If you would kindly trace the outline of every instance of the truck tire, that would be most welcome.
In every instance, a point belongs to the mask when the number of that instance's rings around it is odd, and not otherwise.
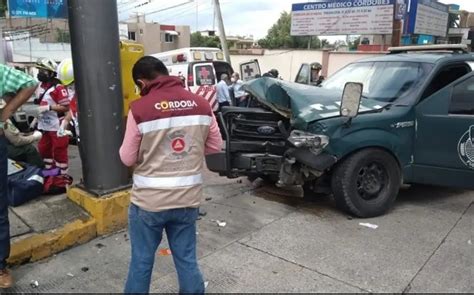
[[[394,157],[386,151],[375,148],[369,148],[357,152],[350,156],[337,166],[333,174],[332,181],[332,188],[337,207],[358,217],[365,218],[373,217],[381,215],[387,212],[392,206],[398,194],[401,183],[401,172],[398,163]]]

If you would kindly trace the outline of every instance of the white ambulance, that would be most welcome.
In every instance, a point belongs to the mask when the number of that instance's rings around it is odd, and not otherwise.
[[[230,76],[234,71],[231,65],[225,61],[223,52],[218,48],[203,48],[196,47],[192,48],[185,48],[154,54],[150,55],[161,60],[167,67],[170,75],[182,77],[186,88],[190,91],[206,98],[214,111],[218,110],[217,92],[216,87],[222,74],[228,74]],[[240,64],[241,72],[247,73],[244,80],[253,78],[260,73],[260,69],[256,60],[251,62]]]

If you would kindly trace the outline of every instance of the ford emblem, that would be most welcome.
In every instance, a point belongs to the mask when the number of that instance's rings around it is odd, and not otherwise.
[[[276,131],[277,130],[273,127],[269,126],[262,126],[257,129],[257,131],[258,133],[264,135],[271,135],[275,133]]]

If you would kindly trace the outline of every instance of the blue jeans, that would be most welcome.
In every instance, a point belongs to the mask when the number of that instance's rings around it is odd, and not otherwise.
[[[0,270],[5,269],[7,265],[6,266],[6,261],[9,256],[10,252],[10,233],[9,229],[8,208],[7,185],[7,143],[6,138],[2,135],[0,135]]]
[[[165,229],[172,256],[177,270],[179,285],[179,293],[188,293],[203,294],[205,290],[202,276],[197,263],[196,248],[196,222],[198,215],[198,208],[189,208],[173,209],[160,212],[152,212],[146,211],[131,203],[129,210],[129,231],[132,250],[132,254],[127,281],[125,288],[125,293],[148,293],[149,291],[152,272],[157,249],[162,239],[162,233]]]

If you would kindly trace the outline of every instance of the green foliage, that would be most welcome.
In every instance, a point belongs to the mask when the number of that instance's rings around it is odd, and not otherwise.
[[[270,49],[291,48],[308,48],[309,38],[311,37],[297,36],[290,36],[291,26],[291,14],[287,12],[282,12],[280,17],[276,23],[269,29],[267,36],[263,39],[259,40],[259,45],[264,48]],[[311,48],[321,48],[321,42],[318,37],[314,36],[311,39]]]
[[[70,32],[66,30],[62,30],[58,28],[56,28],[57,36],[56,38],[57,42],[64,43],[70,43]]]
[[[221,48],[220,40],[219,37],[215,36],[204,36],[199,32],[195,32],[191,34],[191,47],[214,47]]]
[[[361,42],[361,38],[360,37],[356,39],[352,42],[349,42],[348,47],[349,45],[349,50],[357,50],[358,46]]]
[[[7,6],[7,0],[0,0],[0,17],[4,17],[6,16]]]

